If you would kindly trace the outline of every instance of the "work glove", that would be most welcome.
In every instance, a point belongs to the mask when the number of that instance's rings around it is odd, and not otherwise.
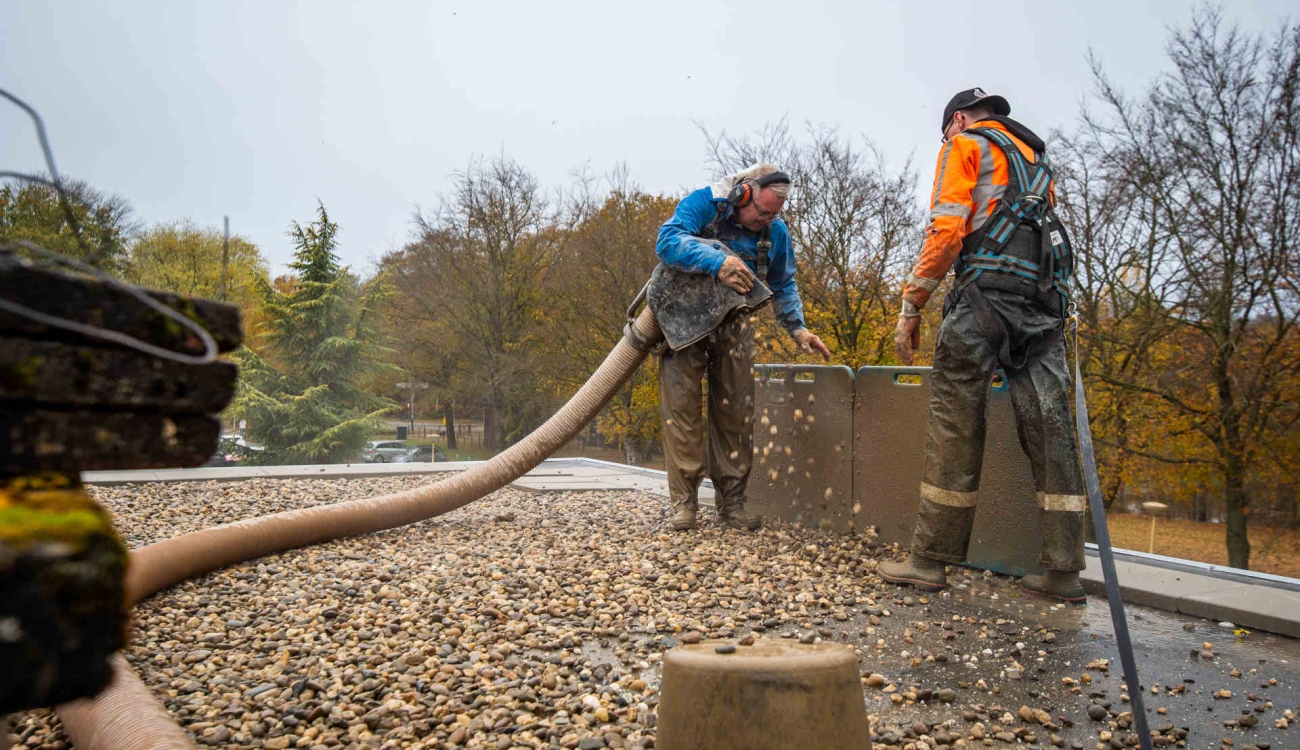
[[[904,299],[895,332],[895,346],[900,362],[905,365],[912,365],[915,351],[920,346],[920,332],[921,310],[914,302]]]

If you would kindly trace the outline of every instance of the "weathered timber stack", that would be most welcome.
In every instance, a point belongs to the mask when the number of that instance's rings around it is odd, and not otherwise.
[[[216,451],[219,432],[217,414],[233,396],[237,371],[231,363],[186,364],[53,326],[0,308],[0,549],[0,714],[29,707],[46,706],[97,693],[110,679],[109,655],[124,644],[125,614],[122,582],[127,559],[125,547],[112,528],[110,515],[91,499],[80,483],[80,471],[200,466]],[[177,353],[202,356],[205,347],[192,330],[164,316],[119,286],[38,266],[0,249],[0,298],[40,313],[116,332]],[[237,307],[158,292],[146,292],[150,297],[207,329],[222,352],[237,348],[242,338]]]

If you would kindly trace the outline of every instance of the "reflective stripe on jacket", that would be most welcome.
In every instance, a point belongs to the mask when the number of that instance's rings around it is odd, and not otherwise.
[[[984,137],[974,134],[962,133],[949,140],[939,152],[931,201],[930,222],[925,231],[925,240],[919,257],[907,282],[903,297],[923,308],[961,253],[963,238],[982,227],[994,210],[1007,187],[1009,176],[1009,164],[1004,154]],[[1036,157],[1032,149],[1000,122],[982,119],[977,125],[1007,133],[1028,161],[1034,162]],[[1054,206],[1054,185],[1049,194]]]

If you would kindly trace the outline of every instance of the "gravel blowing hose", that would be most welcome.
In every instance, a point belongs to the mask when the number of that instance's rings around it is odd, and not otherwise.
[[[628,380],[663,334],[653,314],[646,308],[628,327],[627,332],[588,381],[554,416],[522,441],[480,465],[442,481],[407,491],[336,504],[282,512],[205,529],[151,544],[132,552],[126,580],[127,604],[132,604],[172,584],[239,562],[306,545],[394,528],[438,516],[474,501],[518,479],[573,438]],[[113,682],[95,698],[73,702],[57,708],[63,725],[78,750],[192,750],[195,746],[185,731],[169,715],[121,656],[117,655]]]

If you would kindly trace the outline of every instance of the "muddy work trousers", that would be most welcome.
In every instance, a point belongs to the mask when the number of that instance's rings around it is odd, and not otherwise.
[[[699,485],[705,474],[705,447],[701,381],[707,377],[708,407],[707,472],[714,485],[717,509],[721,515],[744,506],[746,488],[752,464],[752,430],[754,387],[753,366],[754,359],[753,328],[746,317],[737,316],[694,344],[677,351],[665,349],[660,359],[659,386],[663,438],[671,503],[674,509],[697,508]]]
[[[930,558],[958,564],[966,559],[976,507],[985,442],[986,412],[992,376],[1000,364],[996,345],[979,325],[969,294],[963,294],[939,329],[933,369],[920,504],[912,551]],[[1036,347],[1020,369],[1004,368],[1011,395],[1020,445],[1030,459],[1041,517],[1042,566],[1049,570],[1068,572],[1084,569],[1084,514],[1086,503],[1069,400],[1069,372],[1066,364],[1064,336],[1055,336],[1050,344]],[[1001,318],[1012,352],[1024,351],[1030,343],[1045,341],[1061,324],[1061,317],[1022,295],[994,290],[980,290],[995,314]]]

